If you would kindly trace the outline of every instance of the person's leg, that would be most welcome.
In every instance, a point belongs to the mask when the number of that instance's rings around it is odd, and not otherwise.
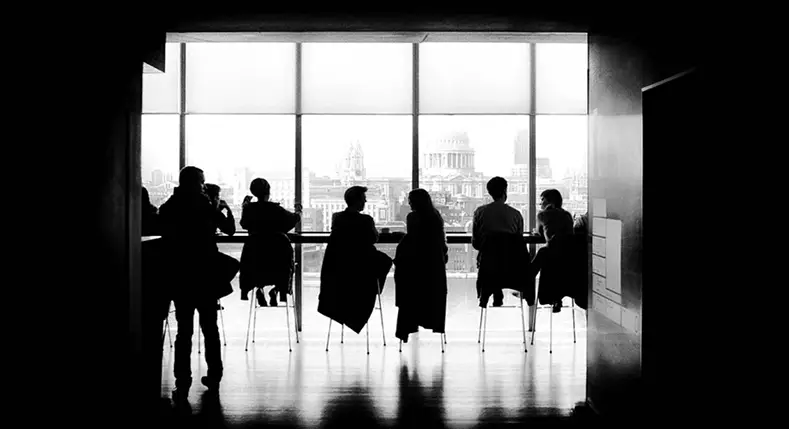
[[[195,309],[194,304],[188,300],[174,299],[176,322],[177,320],[177,331],[175,345],[174,370],[176,389],[185,398],[191,385],[192,380],[191,373],[191,356],[194,313]]]
[[[205,348],[205,358],[208,369],[207,376],[202,378],[203,384],[210,388],[217,388],[223,376],[223,365],[221,355],[221,344],[217,320],[217,310],[216,301],[208,300],[200,305],[197,309],[199,313],[200,322],[200,326],[203,333]]]

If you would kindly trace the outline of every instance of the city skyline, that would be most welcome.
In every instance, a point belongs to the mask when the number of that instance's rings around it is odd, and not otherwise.
[[[247,167],[255,171],[288,174],[292,174],[295,163],[295,118],[291,116],[265,116],[261,117],[212,115],[187,117],[187,164],[200,167],[213,175],[220,171],[229,176],[235,169]],[[304,117],[303,124],[303,169],[319,176],[334,177],[338,163],[343,159],[349,145],[359,142],[363,148],[368,177],[411,178],[411,117],[395,116],[321,116]],[[520,132],[528,132],[528,116],[426,116],[420,118],[420,164],[423,154],[429,152],[440,138],[466,132],[475,154],[475,170],[486,176],[509,176],[515,163],[514,154],[516,138]],[[568,170],[580,172],[586,163],[587,116],[537,116],[537,158],[550,158],[555,179],[561,178]],[[144,155],[142,173],[145,180],[155,170],[173,173],[178,172],[178,119],[150,114],[143,123]]]

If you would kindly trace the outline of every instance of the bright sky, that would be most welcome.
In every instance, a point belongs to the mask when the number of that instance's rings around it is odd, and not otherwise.
[[[234,168],[247,166],[257,171],[293,171],[295,144],[294,89],[295,47],[291,44],[187,44],[187,111],[209,114],[187,114],[187,162],[211,171],[231,172]],[[390,114],[411,112],[411,44],[304,44],[302,104],[305,113],[324,113],[302,116],[303,167],[321,175],[332,175],[351,143],[361,142],[368,176],[411,177],[412,116]],[[508,175],[512,169],[514,140],[519,130],[528,130],[528,79],[528,44],[511,43],[436,43],[420,45],[420,108],[422,112],[478,114],[465,116],[429,115],[420,116],[420,153],[429,148],[438,137],[454,132],[468,131],[471,146],[476,150],[476,169],[487,175]],[[586,100],[586,45],[537,45],[538,112],[575,114],[537,117],[537,157],[549,157],[554,175],[561,175],[567,168],[581,170],[586,156],[587,137]],[[142,180],[148,180],[155,169],[176,173],[178,168],[179,125],[177,115],[143,115]],[[177,46],[168,45],[168,73],[144,76],[145,111],[177,113],[178,74]],[[219,113],[270,113],[268,114],[219,115]]]

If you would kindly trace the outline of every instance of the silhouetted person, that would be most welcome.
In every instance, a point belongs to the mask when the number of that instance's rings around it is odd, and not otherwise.
[[[541,193],[540,198],[541,211],[537,214],[538,228],[538,233],[544,237],[547,245],[556,238],[557,242],[565,239],[573,234],[574,222],[572,215],[562,208],[563,200],[560,192],[555,189],[547,189]]]
[[[474,213],[472,232],[472,246],[479,251],[478,258],[478,266],[482,258],[483,250],[486,246],[486,240],[490,235],[505,234],[517,235],[522,238],[524,227],[523,217],[519,211],[506,204],[508,183],[504,178],[496,176],[487,182],[487,190],[494,201],[476,209]],[[503,305],[503,294],[500,288],[493,291],[493,307]]]
[[[200,380],[210,389],[217,390],[223,374],[220,339],[217,323],[217,300],[225,291],[220,288],[220,272],[218,260],[218,250],[215,240],[216,225],[215,220],[216,210],[204,192],[204,172],[197,167],[187,166],[182,169],[179,176],[179,185],[172,196],[159,208],[163,229],[163,238],[166,242],[172,259],[172,295],[175,306],[177,329],[175,348],[174,374],[176,378],[174,396],[176,400],[185,400],[192,382],[191,371],[191,358],[194,312],[198,310],[200,325],[204,336],[205,356],[209,374]]]
[[[160,230],[158,218],[158,209],[151,203],[148,191],[145,187],[142,187],[142,198],[141,235],[144,236],[152,236],[159,235],[161,231]]]
[[[294,228],[300,220],[301,205],[297,204],[294,212],[288,211],[278,203],[269,201],[270,195],[270,185],[265,179],[257,178],[250,183],[250,191],[258,200],[252,203],[252,196],[246,196],[243,203],[241,225],[249,234],[249,239],[244,245],[241,258],[240,286],[242,300],[248,300],[248,294],[251,289],[258,288],[256,296],[260,306],[268,306],[262,287],[267,286],[275,286],[269,291],[270,306],[277,306],[277,292],[280,292],[280,302],[286,302],[286,295],[291,293],[291,284],[294,267],[294,255],[291,243],[286,233]]]
[[[406,216],[407,234],[397,246],[395,262],[396,304],[398,310],[396,337],[407,343],[409,333],[418,332],[419,326],[440,333],[445,333],[447,284],[445,265],[448,259],[448,250],[444,228],[444,222],[439,212],[435,208],[428,192],[423,189],[416,189],[409,192],[408,201],[412,211]]]
[[[205,185],[205,192],[215,210],[215,216],[217,227],[221,232],[229,236],[235,235],[236,229],[235,220],[232,211],[225,201],[220,198],[220,194],[221,188],[215,184],[210,183]]]
[[[318,312],[329,318],[347,326],[358,334],[364,327],[373,311],[379,288],[383,289],[387,274],[393,265],[390,257],[374,248],[379,235],[372,217],[361,213],[365,208],[367,187],[353,186],[345,191],[346,210],[333,214],[331,234],[326,249],[321,271],[321,282],[318,308]]]
[[[545,246],[539,249],[532,262],[531,268],[533,276],[543,271],[549,263],[554,269],[554,275],[548,275],[553,279],[542,281],[545,273],[541,273],[540,288],[540,300],[550,300],[554,312],[560,312],[562,304],[561,300],[565,296],[570,294],[565,292],[569,286],[569,281],[561,272],[566,270],[573,258],[572,251],[574,228],[574,222],[571,214],[562,208],[563,199],[560,192],[555,189],[547,189],[540,194],[541,211],[537,214],[538,228],[538,234],[542,235],[546,242]]]

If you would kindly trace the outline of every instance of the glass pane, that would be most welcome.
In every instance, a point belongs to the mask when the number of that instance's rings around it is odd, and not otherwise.
[[[587,80],[588,56],[586,44],[560,44],[549,43],[536,45],[536,57],[537,113],[587,114]]]
[[[498,116],[420,116],[420,161],[419,185],[431,193],[434,203],[444,218],[447,231],[471,232],[474,209],[491,201],[486,188],[487,181],[494,176],[504,177],[508,182],[508,204],[521,211],[525,221],[524,232],[528,225],[528,186],[529,116]]]
[[[303,131],[303,169],[306,176],[303,182],[303,201],[305,217],[310,216],[315,222],[302,225],[305,231],[329,231],[332,214],[345,209],[344,192],[349,186],[360,185],[368,187],[366,208],[364,212],[372,216],[379,227],[388,227],[392,230],[404,229],[403,205],[407,205],[406,195],[411,190],[412,152],[412,120],[410,116],[304,116],[302,125]]]
[[[200,113],[295,113],[295,44],[281,43],[196,43],[186,45],[187,108],[189,112]]]
[[[576,217],[586,213],[588,208],[587,169],[587,116],[582,115],[563,116],[537,116],[536,123],[537,201],[542,190],[553,188],[559,190],[563,198],[563,208],[568,211]]]
[[[179,134],[180,128],[178,115],[160,115],[142,115],[141,122],[141,176],[142,186],[148,190],[151,203],[158,208],[163,203],[173,194],[173,188],[177,186],[179,167],[179,151],[180,141]]]
[[[303,45],[303,113],[410,113],[412,109],[412,45],[401,43],[308,43]]]
[[[180,44],[176,43],[167,43],[165,46],[165,73],[143,73],[143,113],[179,113],[180,99]]]
[[[221,188],[221,196],[229,205],[236,218],[238,231],[242,229],[240,225],[241,206],[244,196],[250,195],[249,186],[252,180],[257,177],[265,178],[271,184],[271,200],[290,210],[294,209],[295,189],[295,116],[291,115],[189,115],[186,119],[187,164],[202,168],[205,173],[206,182],[218,184]]]
[[[420,83],[420,113],[444,114],[459,113],[502,113],[515,114],[530,113],[530,77],[529,44],[523,43],[425,43],[420,45],[419,63]]]

